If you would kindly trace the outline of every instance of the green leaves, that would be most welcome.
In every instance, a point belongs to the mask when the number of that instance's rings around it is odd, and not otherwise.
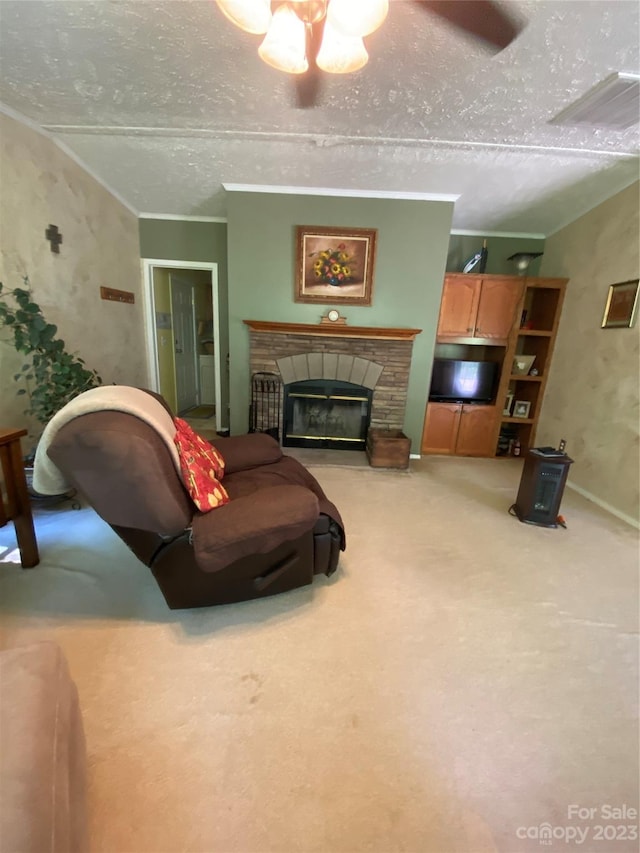
[[[14,382],[23,381],[26,386],[17,391],[18,396],[29,394],[30,406],[26,413],[31,414],[43,424],[47,423],[59,409],[76,396],[84,391],[102,384],[102,380],[95,370],[89,370],[84,367],[84,361],[76,355],[66,351],[64,339],[56,338],[57,327],[47,322],[38,304],[32,300],[30,289],[18,288],[6,291],[0,281],[0,294],[10,296],[13,300],[13,305],[0,300],[0,327],[6,327],[15,350],[31,357],[30,362],[23,364],[20,373],[14,374]],[[29,281],[26,276],[23,281],[28,288]]]

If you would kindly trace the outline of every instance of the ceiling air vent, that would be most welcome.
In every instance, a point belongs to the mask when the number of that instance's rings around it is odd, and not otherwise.
[[[617,72],[610,75],[576,101],[550,120],[550,124],[603,127],[620,130],[627,129],[640,121],[640,76]]]

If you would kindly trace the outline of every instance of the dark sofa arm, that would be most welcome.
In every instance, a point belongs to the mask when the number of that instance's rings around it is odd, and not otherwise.
[[[282,458],[283,454],[280,446],[275,439],[264,433],[254,433],[246,435],[217,438],[209,442],[221,452],[225,462],[225,474],[230,474],[267,464],[275,463]]]
[[[194,549],[197,562],[203,570],[213,572],[224,568],[236,560],[258,553],[267,553],[283,543],[297,538],[313,528],[319,514],[318,499],[310,490],[302,486],[291,485],[265,488],[247,496],[236,499],[208,513],[195,515],[192,524]]]

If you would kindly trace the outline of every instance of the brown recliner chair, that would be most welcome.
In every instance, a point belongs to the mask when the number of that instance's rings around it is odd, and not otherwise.
[[[150,567],[169,607],[175,609],[214,605],[267,596],[311,583],[315,574],[331,575],[336,569],[340,550],[345,548],[344,528],[338,510],[327,498],[315,478],[296,459],[283,455],[279,444],[267,434],[253,434],[212,440],[225,459],[224,485],[231,502],[203,514],[195,506],[185,488],[165,439],[148,421],[125,411],[105,409],[80,414],[58,428],[44,452],[71,485],[79,490],[143,563]],[[142,392],[155,417],[167,417],[169,410],[162,398]]]

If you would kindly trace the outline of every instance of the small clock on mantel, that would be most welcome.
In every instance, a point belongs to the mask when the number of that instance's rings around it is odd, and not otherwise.
[[[344,325],[346,324],[346,317],[340,315],[339,311],[336,309],[330,309],[326,314],[321,317],[321,324]]]

